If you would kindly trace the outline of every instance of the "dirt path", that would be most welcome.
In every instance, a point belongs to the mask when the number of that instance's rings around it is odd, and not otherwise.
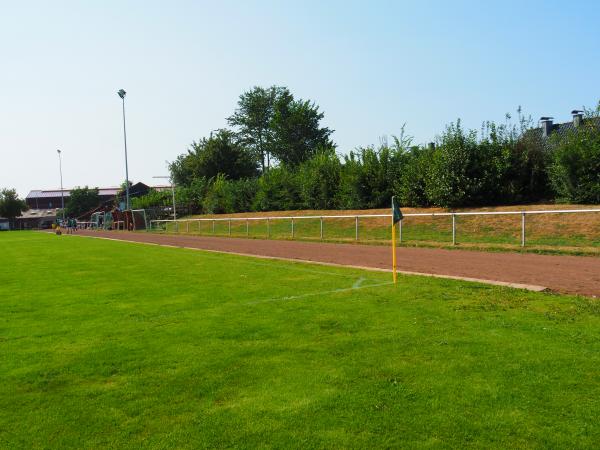
[[[592,257],[536,255],[537,254],[502,253],[416,248],[398,248],[398,269],[404,271],[501,281],[505,282],[543,286],[557,292],[595,296],[600,296],[600,258]],[[272,257],[288,258],[318,262],[386,269],[390,269],[391,251],[389,247],[377,246],[290,241],[191,236],[109,231],[80,231],[78,235],[85,235],[141,242]]]

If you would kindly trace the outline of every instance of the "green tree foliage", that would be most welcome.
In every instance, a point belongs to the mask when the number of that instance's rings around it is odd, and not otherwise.
[[[339,207],[339,198],[338,194],[340,185],[342,165],[333,148],[323,149],[319,152],[311,159],[302,163],[298,169],[298,179],[302,204],[303,208],[314,209],[333,209]]]
[[[214,212],[289,210],[301,208],[322,209],[340,208],[351,209],[388,207],[394,194],[404,206],[438,206],[451,208],[554,200],[555,192],[561,199],[576,202],[598,202],[598,142],[600,113],[588,114],[584,127],[562,139],[543,140],[539,129],[532,129],[532,118],[523,116],[519,107],[517,123],[507,114],[505,123],[484,122],[480,131],[464,129],[460,120],[446,127],[433,146],[413,145],[412,138],[405,136],[403,127],[390,146],[385,138],[378,146],[359,147],[342,156],[337,155],[330,139],[332,130],[321,126],[323,115],[313,102],[295,99],[287,88],[274,86],[267,89],[256,87],[241,95],[235,113],[227,119],[236,131],[222,130],[192,145],[191,149],[169,166],[178,186],[178,200],[190,206],[191,210]]]
[[[4,188],[0,192],[0,217],[8,218],[9,219],[13,219],[21,215],[21,213],[28,210],[28,207],[25,201],[19,198],[17,193],[15,189]]]
[[[231,193],[233,197],[233,207],[235,212],[245,212],[254,210],[255,205],[254,204],[259,187],[259,180],[256,178],[249,178],[247,179],[233,180],[229,182],[231,186]]]
[[[159,206],[170,206],[172,203],[172,195],[171,191],[158,191],[154,189],[150,189],[146,195],[138,197],[131,198],[131,204],[133,209],[147,209]]]
[[[259,179],[257,192],[254,204],[254,209],[259,211],[286,210],[298,209],[302,205],[300,193],[301,189],[297,174],[282,166],[271,169]]]
[[[70,195],[65,205],[65,212],[67,216],[74,217],[78,217],[100,206],[100,200],[98,188],[90,188],[86,186],[82,188],[78,187],[70,191]]]
[[[330,137],[333,131],[325,127],[321,127],[320,123],[324,116],[314,102],[294,98],[288,89],[284,87],[273,86],[268,88],[255,87],[249,91],[242,94],[238,101],[238,106],[233,115],[228,118],[228,123],[237,130],[237,135],[241,144],[251,149],[257,161],[261,165],[263,174],[271,167],[271,157],[274,156],[281,163],[292,167],[296,166],[309,159],[316,154],[319,148],[333,147]]]
[[[359,148],[345,156],[342,171],[342,178],[340,183],[339,204],[345,208],[376,208],[388,206],[391,201],[391,197],[396,194],[404,165],[413,138],[405,136],[403,126],[399,137],[393,136],[394,144],[388,146],[387,139],[383,139],[379,147],[367,147]]]
[[[596,111],[588,111],[582,125],[577,129],[572,130],[556,143],[549,172],[551,181],[559,200],[577,203],[600,203],[600,102]]]
[[[202,202],[203,211],[208,214],[219,213],[243,212],[253,210],[255,200],[258,189],[258,180],[254,178],[250,179],[228,180],[222,175],[220,175],[208,185],[206,194]]]
[[[437,147],[426,156],[430,162],[425,178],[425,191],[427,203],[438,206],[451,207],[470,205],[486,205],[512,202],[523,197],[526,189],[523,184],[526,179],[514,175],[526,173],[530,161],[527,154],[518,144],[519,136],[513,127],[486,122],[482,128],[482,137],[478,138],[475,130],[465,131],[459,121],[448,126],[439,139]]]
[[[423,147],[415,146],[405,153],[399,176],[394,181],[394,190],[398,197],[400,204],[413,207],[420,206],[429,206],[430,202],[427,193],[427,184],[429,180],[429,165],[433,158],[434,150],[429,147]]]
[[[292,97],[288,89],[284,87],[273,86],[269,88],[255,87],[240,96],[237,107],[233,115],[227,118],[229,125],[237,129],[240,143],[250,148],[259,162],[263,173],[271,167],[271,155],[274,141],[272,125],[276,103],[283,103]]]
[[[187,154],[181,155],[168,166],[176,184],[186,186],[191,184],[195,179],[203,177],[207,179],[215,178],[220,174],[230,179],[237,179],[257,176],[257,165],[250,151],[239,142],[233,132],[229,130],[222,129],[211,134],[209,138],[204,138],[197,142],[193,142]]]
[[[234,212],[234,206],[233,195],[230,184],[223,174],[219,174],[210,185],[203,200],[202,204],[204,212],[209,214],[230,213]]]
[[[282,163],[287,166],[294,167],[309,159],[317,153],[320,149],[334,147],[334,143],[329,139],[333,131],[326,127],[321,127],[320,122],[324,116],[313,102],[300,100],[291,100],[287,98],[279,98],[275,105],[275,111],[272,124],[274,139],[273,155]]]

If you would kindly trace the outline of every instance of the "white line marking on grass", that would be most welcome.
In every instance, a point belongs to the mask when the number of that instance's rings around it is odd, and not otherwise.
[[[85,238],[99,239],[124,243],[150,245],[154,246],[192,250],[199,252],[204,253],[203,257],[210,257],[219,258],[222,254],[240,256],[253,259],[260,259],[276,261],[285,261],[291,263],[291,267],[286,267],[285,270],[290,270],[309,273],[347,278],[354,278],[356,274],[348,274],[322,271],[298,267],[298,265],[303,264],[321,265],[327,267],[339,267],[345,269],[380,271],[379,269],[357,267],[323,263],[317,261],[301,260],[289,258],[283,258],[232,252],[212,250],[193,247],[178,246],[167,244],[129,240],[123,239],[98,236],[80,235],[73,234],[67,236],[75,236]],[[267,267],[273,269],[281,268],[275,265],[251,260],[244,263],[261,267]],[[365,277],[361,281],[369,281]]]
[[[212,250],[199,248],[179,247],[161,244],[120,239],[94,236],[79,235],[79,237],[85,237],[140,244],[164,246],[189,249],[210,253],[215,253],[228,254],[258,259],[288,261],[296,263],[300,263],[318,265],[333,267],[340,267],[348,269],[354,269],[378,272],[391,272],[391,269],[378,268],[374,267],[353,265],[347,265],[336,263],[290,258],[261,255],[220,250]],[[429,273],[400,270],[396,273],[405,275],[427,277],[479,283],[517,289],[522,289],[537,292],[549,291],[547,287],[538,285],[518,283],[468,277]],[[73,237],[78,235],[69,235]],[[342,276],[341,274],[334,274]]]
[[[364,277],[360,277],[353,285],[353,288],[358,288],[365,280],[365,278]]]
[[[322,271],[298,267],[299,264],[314,264],[323,265],[316,262],[302,260],[283,258],[279,258],[263,257],[259,255],[243,254],[228,252],[224,252],[191,247],[181,247],[185,249],[199,251],[205,253],[209,253],[203,256],[217,258],[224,253],[236,256],[241,256],[254,259],[269,259],[277,261],[280,260],[290,262],[293,267],[286,267],[285,270],[291,270],[317,274],[336,276],[346,278],[353,278],[357,275]],[[276,265],[254,261],[247,261],[243,264],[248,264],[263,267],[267,267],[276,269],[281,268]],[[332,266],[335,267],[340,267],[352,269],[356,268],[352,266]]]
[[[333,290],[310,293],[293,296],[288,296],[255,301],[246,303],[246,305],[252,305],[264,303],[276,302],[294,300],[302,299],[315,296],[331,294],[354,291],[369,288],[385,286],[393,285],[393,282],[387,282],[383,283],[346,288],[342,288]]]

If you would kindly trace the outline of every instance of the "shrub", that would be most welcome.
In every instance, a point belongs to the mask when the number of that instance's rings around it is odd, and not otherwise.
[[[552,185],[559,200],[577,203],[600,203],[600,103],[598,109],[593,112],[588,112],[581,127],[577,131],[573,130],[557,141],[557,145],[552,153],[552,160],[549,173]]]
[[[292,210],[301,207],[300,189],[297,176],[295,174],[284,167],[276,167],[271,169],[259,179],[258,185],[258,189],[254,204],[254,209],[260,211]]]
[[[233,208],[235,212],[246,212],[254,210],[255,199],[259,188],[259,183],[257,178],[250,178],[248,179],[244,179],[229,181],[231,192],[233,199]]]
[[[230,213],[234,212],[234,205],[233,192],[230,184],[223,174],[219,174],[210,185],[208,188],[202,203],[203,211],[208,214]]]
[[[298,172],[298,177],[300,188],[302,207],[310,209],[333,209],[338,207],[338,195],[341,176],[341,164],[333,148],[322,149],[313,157],[301,165]]]

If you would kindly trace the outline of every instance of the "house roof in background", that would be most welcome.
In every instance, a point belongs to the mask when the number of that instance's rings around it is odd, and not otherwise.
[[[22,213],[19,219],[32,219],[36,218],[55,217],[58,211],[58,208],[52,208],[50,209],[31,209]]]
[[[560,123],[556,123],[552,124],[550,135],[551,136],[556,134],[561,137],[561,138],[569,133],[574,130],[579,130],[574,124],[572,120],[568,122]],[[543,136],[543,131],[542,127],[532,129],[528,131],[539,139],[549,139]],[[592,118],[592,119],[584,117],[583,119],[582,126],[585,124],[589,124],[590,122],[596,126],[600,126],[600,118]]]
[[[53,189],[51,190],[31,190],[26,197],[26,199],[45,198],[52,198],[61,197],[61,189]],[[103,188],[98,188],[99,194],[101,196],[116,196],[120,191],[122,187],[105,187]],[[170,185],[158,185],[154,186],[148,186],[159,191],[163,191],[171,188]],[[72,189],[63,189],[62,191],[65,197],[69,197]],[[132,189],[135,186],[147,186],[143,183],[139,182],[132,185]]]
[[[28,199],[35,198],[48,198],[61,197],[61,189],[55,190],[34,190],[30,191],[26,198]],[[99,188],[99,196],[113,196],[117,195],[120,189],[119,187],[110,187],[106,188]],[[62,192],[65,198],[66,197],[70,196],[71,189],[63,189]]]

